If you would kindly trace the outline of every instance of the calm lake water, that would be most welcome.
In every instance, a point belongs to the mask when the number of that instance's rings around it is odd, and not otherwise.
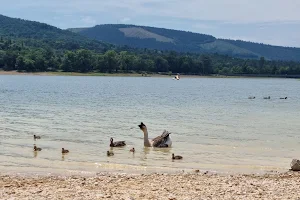
[[[173,172],[184,169],[188,170],[196,169],[223,172],[263,173],[271,170],[286,171],[293,158],[299,158],[300,142],[300,81],[292,79],[204,78],[186,78],[176,81],[170,78],[130,77],[74,77],[52,76],[12,76],[6,75],[0,77],[0,172],[27,173],[45,172],[60,173],[92,173],[106,171],[136,172],[141,173],[157,171]],[[150,137],[156,137],[166,129],[172,133],[173,147],[169,149],[143,148],[143,134],[137,126],[141,121],[147,125]],[[110,137],[128,142],[126,147],[113,149],[115,156],[106,157],[106,151],[110,150],[109,143]],[[172,162],[171,153],[183,156],[183,160]],[[68,155],[61,156],[61,147],[71,150]],[[44,150],[35,154],[33,150],[33,143]],[[34,134],[41,135],[42,139],[37,141],[32,140]],[[136,147],[135,155],[128,151],[132,147]],[[251,95],[257,96],[253,101],[247,98]],[[263,99],[264,96],[271,96],[270,100]],[[287,100],[278,99],[286,96]]]

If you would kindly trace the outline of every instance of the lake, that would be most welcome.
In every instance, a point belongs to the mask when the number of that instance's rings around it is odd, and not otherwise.
[[[0,171],[10,173],[93,173],[107,171],[134,172],[140,173],[155,172],[172,172],[196,169],[228,173],[264,173],[272,170],[285,171],[289,169],[291,160],[299,157],[300,139],[300,82],[294,79],[256,78],[183,78],[178,81],[167,78],[141,77],[113,77],[33,76],[1,75],[0,83]],[[143,148],[143,134],[137,125],[143,122],[147,125],[150,138],[158,136],[165,130],[170,131],[173,144],[172,148],[164,149]],[[123,148],[113,148],[114,156],[108,158],[105,151],[110,150],[109,143],[110,136],[117,140],[126,140],[127,146]],[[172,162],[171,153],[183,156],[183,160]],[[33,144],[43,148],[41,152],[33,153]],[[63,157],[61,151],[62,146],[71,152]],[[33,134],[42,136],[41,140],[33,141]],[[129,150],[133,147],[137,150],[133,155]],[[247,98],[252,95],[257,98],[253,100]],[[272,97],[268,100],[262,98],[266,96]],[[278,99],[287,96],[286,100]]]

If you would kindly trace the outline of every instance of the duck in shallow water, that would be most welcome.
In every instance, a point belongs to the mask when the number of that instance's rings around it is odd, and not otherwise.
[[[39,139],[41,139],[41,137],[36,135],[34,135],[34,140]]]
[[[151,140],[149,140],[148,135],[148,133],[146,125],[145,125],[142,121],[140,125],[138,125],[141,130],[143,131],[144,135],[144,146],[146,147],[150,147],[165,148],[170,147],[172,146],[172,142],[170,136],[169,136],[171,133],[165,130],[161,135]]]
[[[175,156],[173,152],[172,157],[172,159],[175,160],[181,160],[183,157],[179,155],[177,155]]]
[[[270,99],[270,96],[266,97],[262,98],[264,99]]]
[[[115,154],[113,152],[107,151],[107,156],[113,156]]]
[[[37,145],[34,145],[34,149],[33,147],[34,151],[41,151],[42,149],[35,146]]]
[[[114,142],[112,137],[110,140],[110,147],[121,147],[126,145],[125,141],[118,141]]]
[[[255,96],[249,96],[248,99],[255,99]]]
[[[279,98],[282,99],[287,99],[287,97],[283,97],[285,98]]]
[[[63,154],[68,153],[69,153],[69,150],[62,148],[62,152]]]

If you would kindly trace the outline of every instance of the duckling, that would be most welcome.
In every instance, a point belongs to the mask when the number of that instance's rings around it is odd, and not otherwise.
[[[135,152],[135,148],[133,148],[129,150],[131,151],[129,152],[133,152],[134,153]]]
[[[287,97],[283,98],[279,98],[282,99],[287,99]]]
[[[121,147],[126,145],[125,141],[121,141],[113,142],[113,138],[111,138],[110,141],[110,147]]]
[[[34,140],[39,139],[41,139],[41,137],[36,135],[34,135]]]
[[[69,150],[62,148],[62,153],[64,154],[65,153],[69,153]]]
[[[179,155],[175,156],[173,152],[172,157],[172,159],[175,160],[181,160],[183,157]]]
[[[107,156],[113,156],[115,154],[113,152],[107,151]]]
[[[41,151],[42,149],[41,148],[37,148],[35,144],[33,149],[35,150],[33,151]]]

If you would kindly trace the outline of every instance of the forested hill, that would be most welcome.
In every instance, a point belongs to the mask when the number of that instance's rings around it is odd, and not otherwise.
[[[126,25],[115,24],[115,25],[107,24],[109,25],[99,25],[89,28],[79,28],[69,29],[69,30],[90,38],[118,45],[127,45],[131,47],[156,49],[159,50],[171,50],[179,52],[206,53],[216,53],[242,58],[251,58],[258,59],[256,58],[264,57],[269,60],[287,60],[300,61],[300,48],[295,48],[275,46],[268,45],[237,40],[238,41],[232,40],[217,39],[213,36],[189,32],[173,30],[161,28],[148,27],[144,26]]]
[[[0,16],[0,70],[13,70],[30,72],[51,71],[81,72],[124,73],[159,73],[170,74],[174,73],[206,75],[213,74],[241,75],[270,75],[281,76],[300,75],[300,62],[284,61],[271,61],[261,57],[258,59],[248,59],[236,58],[224,55],[207,53],[192,53],[194,48],[193,43],[201,44],[202,50],[212,48],[210,45],[222,46],[226,47],[229,43],[232,49],[237,49],[245,55],[249,55],[246,50],[243,50],[243,43],[232,44],[228,41],[222,40],[218,40],[211,36],[184,32],[163,29],[157,30],[154,28],[119,28],[130,37],[149,38],[148,45],[152,45],[153,41],[157,41],[162,44],[178,45],[182,47],[188,46],[192,52],[161,51],[144,48],[142,49],[137,49],[121,46],[113,45],[87,38],[71,31],[64,30],[42,23]],[[110,37],[115,38],[122,35],[120,31],[110,32]],[[80,32],[85,29],[76,29],[75,31]],[[114,27],[107,25],[108,29]],[[137,33],[134,29],[138,29],[138,36]],[[144,41],[140,39],[136,41]]]
[[[105,43],[93,40],[66,30],[59,29],[59,28],[42,23],[27,20],[12,18],[0,15],[0,36],[3,38],[7,38],[20,40],[22,39],[25,44],[29,46],[40,47],[48,47],[56,49],[66,50],[73,50],[82,48],[86,48],[95,50],[99,51],[103,51],[111,46]]]

